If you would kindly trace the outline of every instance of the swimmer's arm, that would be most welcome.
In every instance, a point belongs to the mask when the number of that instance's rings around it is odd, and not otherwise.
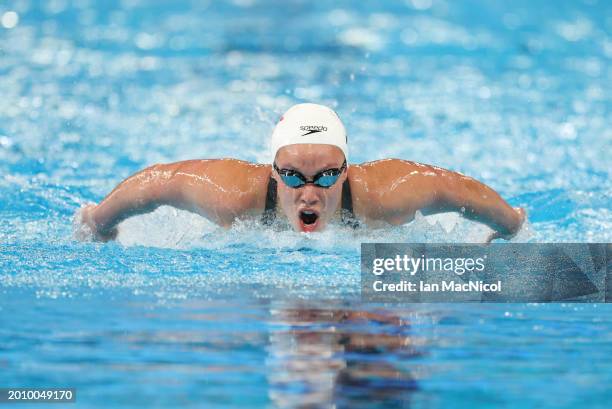
[[[114,239],[117,233],[116,226],[129,217],[150,212],[163,205],[167,205],[197,213],[222,226],[228,226],[241,212],[243,200],[232,196],[232,184],[222,179],[227,169],[227,163],[221,164],[216,161],[186,161],[169,164],[154,165],[131,176],[122,182],[96,206],[91,206],[83,209],[82,221],[91,228],[96,239],[105,241]]]
[[[430,204],[424,208],[424,214],[452,211],[459,212],[468,219],[484,223],[494,230],[494,234],[489,237],[487,241],[491,241],[495,238],[504,238],[508,239],[515,235],[523,224],[525,217],[524,210],[519,208],[513,209],[498,193],[488,186],[470,177],[465,176],[459,173],[437,168],[435,172],[437,175],[433,184],[435,191]]]
[[[510,238],[518,231],[525,218],[523,209],[514,209],[497,194],[493,189],[478,181],[455,172],[435,167],[412,163],[407,161],[402,165],[397,165],[395,174],[387,189],[389,193],[381,195],[380,204],[382,211],[382,218],[391,224],[401,224],[412,220],[416,211],[421,211],[424,215],[454,211],[459,212],[466,218],[484,223],[496,231],[488,240],[499,237]]]

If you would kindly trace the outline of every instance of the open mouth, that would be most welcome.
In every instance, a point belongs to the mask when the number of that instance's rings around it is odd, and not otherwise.
[[[300,214],[300,218],[302,222],[306,225],[310,225],[315,223],[318,218],[317,214],[311,211],[301,211]]]
[[[316,226],[319,215],[316,212],[308,210],[300,211],[299,216],[303,231],[313,231]]]

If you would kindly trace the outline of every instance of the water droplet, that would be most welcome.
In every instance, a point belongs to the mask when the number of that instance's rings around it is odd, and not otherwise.
[[[19,22],[19,15],[14,11],[6,11],[2,16],[0,20],[1,25],[5,28],[7,29],[11,29],[17,26]]]
[[[560,125],[559,130],[560,136],[562,139],[571,140],[576,139],[577,133],[575,127],[572,123],[567,122]]]
[[[432,0],[411,0],[412,5],[414,9],[419,10],[425,10],[429,9],[432,5]]]

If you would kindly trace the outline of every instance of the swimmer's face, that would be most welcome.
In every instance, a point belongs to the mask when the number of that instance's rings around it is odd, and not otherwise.
[[[330,188],[323,188],[309,183],[297,189],[287,186],[274,169],[271,173],[277,182],[278,189],[279,205],[296,231],[306,232],[321,231],[333,217],[340,205],[342,185],[348,175],[345,169],[336,182]],[[313,144],[296,144],[281,148],[276,155],[276,164],[279,169],[287,169],[297,171],[310,180],[321,171],[334,168],[340,169],[344,161],[344,155],[341,149],[333,145]]]

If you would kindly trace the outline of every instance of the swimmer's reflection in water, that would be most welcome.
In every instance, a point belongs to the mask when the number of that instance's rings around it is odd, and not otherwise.
[[[77,217],[81,227],[76,233],[78,237],[106,241],[116,238],[118,224],[128,217],[152,211],[163,204],[195,212],[222,226],[231,226],[236,220],[255,217],[268,225],[277,218],[284,220],[297,231],[306,232],[320,231],[335,220],[350,226],[380,227],[403,224],[413,220],[417,211],[425,215],[442,212],[459,211],[464,217],[484,223],[494,230],[488,241],[498,237],[510,238],[518,232],[525,218],[524,209],[513,209],[491,188],[476,180],[458,173],[432,166],[398,159],[388,159],[358,164],[349,164],[346,129],[335,112],[324,106],[313,104],[299,104],[288,110],[277,124],[271,138],[272,164],[255,164],[233,159],[192,160],[149,167],[122,182],[99,204],[86,206]]]
[[[270,397],[276,406],[298,408],[349,408],[370,407],[409,408],[411,395],[418,387],[415,379],[399,366],[408,359],[421,354],[413,339],[408,335],[409,325],[398,317],[386,312],[370,312],[347,309],[322,309],[292,306],[273,310],[273,324],[282,327],[271,333],[267,363],[269,367]]]

